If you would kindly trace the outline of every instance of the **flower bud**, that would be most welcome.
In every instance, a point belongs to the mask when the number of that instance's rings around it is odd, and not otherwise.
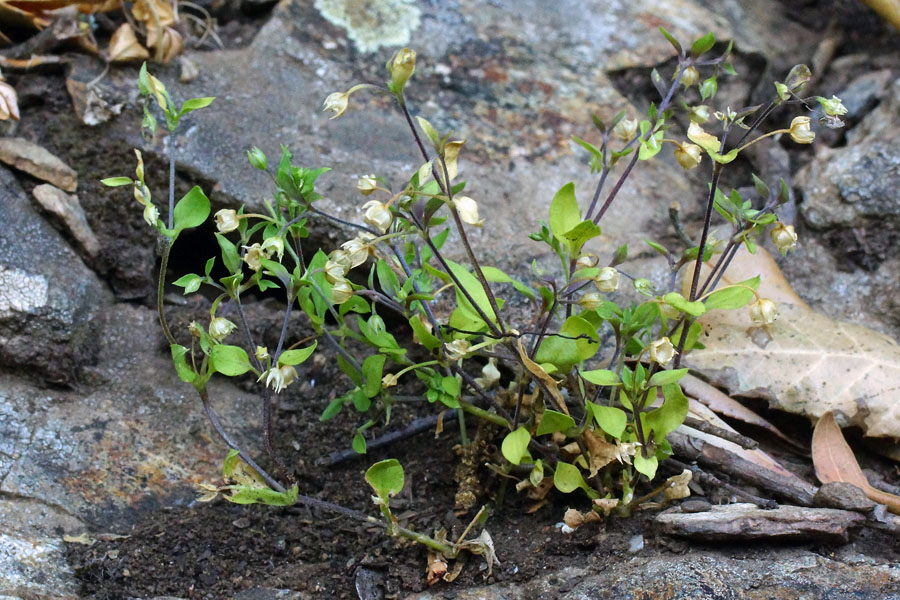
[[[784,256],[788,250],[793,249],[798,239],[794,226],[785,224],[778,222],[771,232],[771,238],[778,251]]]
[[[325,100],[323,104],[323,111],[330,111],[334,113],[330,118],[334,119],[341,116],[345,112],[349,105],[349,94],[345,92],[336,92],[329,95]]]
[[[766,298],[759,298],[750,308],[750,316],[754,324],[761,326],[772,324],[777,316],[777,306],[773,301]]]
[[[251,165],[252,166],[257,169],[263,171],[267,170],[267,158],[260,148],[254,146],[249,150],[247,152],[248,159]]]
[[[257,346],[255,351],[255,355],[256,359],[263,363],[268,360],[270,356],[267,347]]]
[[[792,120],[790,128],[790,136],[795,143],[802,144],[808,144],[812,143],[815,137],[815,133],[810,130],[810,118],[805,116],[798,116]]]
[[[676,353],[675,349],[668,337],[663,337],[653,342],[649,345],[650,360],[656,362],[663,366],[667,365],[674,357]]]
[[[598,275],[594,278],[595,284],[599,291],[604,292],[612,292],[617,290],[619,283],[620,276],[618,271],[613,267],[605,267],[599,270]]]
[[[639,124],[637,119],[631,120],[623,118],[614,127],[612,132],[613,136],[622,141],[627,142],[632,140],[637,134]]]
[[[383,376],[382,381],[382,388],[387,389],[393,387],[397,385],[399,380],[395,374],[388,373]]]
[[[191,321],[188,327],[190,334],[194,337],[199,338],[203,335],[203,331],[199,323],[195,321]]]
[[[359,177],[356,186],[359,192],[364,196],[368,196],[376,191],[378,183],[374,174]]]
[[[223,209],[218,211],[215,215],[217,230],[221,233],[228,233],[237,229],[239,224],[236,210],[230,209]]]
[[[386,65],[391,77],[391,91],[395,94],[400,94],[415,70],[416,52],[408,48],[404,48],[400,50],[390,59]]]
[[[588,292],[583,295],[579,301],[579,305],[586,310],[594,310],[602,304],[603,300],[601,296],[596,292]]]
[[[364,221],[368,224],[373,227],[381,233],[385,233],[390,226],[393,220],[393,216],[388,207],[376,200],[371,200],[363,205],[364,215]]]
[[[709,107],[706,105],[699,105],[691,108],[690,111],[690,121],[697,123],[704,123],[708,120],[710,116]]]
[[[484,224],[484,219],[479,219],[478,206],[475,200],[467,196],[461,196],[454,199],[453,202],[462,220],[466,223],[476,227],[480,227]]]
[[[332,299],[335,304],[342,304],[350,299],[353,295],[353,289],[349,282],[345,279],[340,280],[335,282],[332,289]]]
[[[700,164],[702,156],[702,149],[698,146],[694,144],[682,144],[677,147],[674,153],[676,159],[681,166],[686,170],[688,170],[696,167]]]
[[[683,72],[681,77],[680,82],[685,88],[695,85],[699,80],[699,73],[697,69],[692,66],[688,66]]]
[[[250,246],[243,246],[245,253],[242,259],[253,271],[259,271],[261,267],[261,249],[259,243],[255,243]]]
[[[458,339],[444,345],[444,350],[448,359],[452,361],[456,361],[464,358],[467,353],[470,346],[469,341],[462,339]]]
[[[236,329],[236,325],[227,319],[220,317],[216,317],[211,320],[209,327],[209,333],[210,337],[219,342],[220,342],[232,332]]]
[[[838,117],[847,113],[848,109],[842,104],[841,99],[833,95],[831,99],[826,99],[822,97],[818,98],[826,115],[833,117]]]

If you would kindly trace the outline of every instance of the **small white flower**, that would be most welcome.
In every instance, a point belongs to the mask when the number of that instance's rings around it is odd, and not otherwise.
[[[370,174],[359,178],[357,182],[357,188],[360,193],[365,196],[368,196],[377,190],[378,183],[374,174]]]
[[[771,232],[771,238],[776,247],[784,257],[788,250],[793,249],[798,239],[794,226],[785,224],[778,222]]]
[[[652,342],[649,347],[650,360],[656,362],[662,366],[664,366],[671,362],[676,353],[675,349],[668,337],[663,337]]]
[[[750,316],[754,324],[761,326],[772,324],[777,316],[777,306],[772,300],[765,298],[759,298],[750,308]]]
[[[467,196],[462,196],[454,198],[453,202],[462,220],[466,223],[476,227],[480,227],[484,224],[484,219],[479,219],[478,206],[475,200]]]
[[[496,366],[496,358],[490,358],[487,364],[482,367],[482,377],[475,378],[475,382],[484,390],[488,390],[490,389],[499,382],[501,375]]]
[[[220,317],[216,317],[211,320],[209,327],[209,333],[210,337],[217,341],[221,341],[236,329],[236,325],[227,319]]]
[[[390,226],[393,220],[393,216],[390,210],[382,203],[376,200],[370,200],[363,205],[364,215],[364,221],[368,224],[373,227],[381,233],[385,233]]]
[[[260,247],[260,251],[268,258],[271,258],[272,256],[277,254],[279,263],[282,260],[284,251],[284,243],[281,237],[274,236],[264,240],[264,241]]]
[[[296,380],[297,376],[297,372],[294,366],[288,365],[282,365],[279,369],[283,383],[283,388],[288,386]]]
[[[329,95],[325,100],[323,104],[323,111],[330,111],[334,113],[330,118],[334,119],[340,116],[345,112],[349,105],[349,93],[343,92],[336,92]]]
[[[156,207],[152,204],[148,202],[145,207],[143,213],[143,218],[148,225],[155,227],[157,222],[159,218],[159,213]]]
[[[215,215],[217,230],[221,233],[228,233],[237,229],[239,224],[236,211],[232,209],[221,209]]]
[[[334,283],[344,280],[345,276],[352,267],[351,257],[347,250],[339,249],[331,252],[325,264],[324,269],[326,278],[329,282]]]
[[[604,292],[612,292],[617,290],[619,283],[620,276],[618,271],[613,267],[605,267],[599,270],[598,275],[594,278],[595,284],[599,291]]]
[[[265,387],[271,387],[275,393],[279,393],[285,386],[284,379],[284,375],[278,367],[272,367],[263,373],[258,380],[259,381],[265,378]]]
[[[680,81],[681,84],[686,88],[696,84],[699,80],[699,72],[695,67],[691,66],[685,69],[682,74]]]
[[[822,97],[818,98],[826,115],[833,117],[838,117],[847,114],[848,110],[842,103],[841,99],[833,95],[831,99],[826,99]]]
[[[811,144],[815,137],[815,133],[810,130],[810,118],[805,116],[798,116],[792,120],[790,128],[790,136],[795,143],[802,144]]]
[[[458,339],[444,345],[444,350],[447,358],[453,361],[459,360],[465,357],[470,346],[469,341],[462,339]]]
[[[677,147],[674,153],[677,162],[686,170],[687,170],[697,167],[701,163],[702,155],[702,149],[698,146],[694,144],[682,144]]]
[[[615,125],[612,132],[613,136],[622,141],[627,142],[632,140],[637,134],[639,124],[637,119],[630,120],[623,118]]]
[[[382,387],[385,389],[396,386],[398,383],[398,377],[394,374],[388,373],[383,376],[382,381]]]
[[[363,232],[355,238],[346,242],[341,245],[341,249],[348,254],[351,269],[361,265],[366,261],[372,249],[370,241],[374,237],[370,234]]]
[[[334,283],[332,290],[332,298],[335,304],[342,304],[350,299],[353,295],[353,289],[349,282],[345,279],[342,279]]]
[[[246,252],[245,253],[242,260],[254,271],[259,271],[261,267],[261,247],[259,243],[255,243],[250,246],[243,246]]]
[[[618,461],[623,464],[631,464],[631,457],[636,455],[638,449],[643,445],[639,442],[634,442],[624,443],[617,441],[616,445],[615,456]]]
[[[594,310],[602,304],[603,298],[596,292],[588,292],[583,295],[579,301],[579,305],[586,310]]]

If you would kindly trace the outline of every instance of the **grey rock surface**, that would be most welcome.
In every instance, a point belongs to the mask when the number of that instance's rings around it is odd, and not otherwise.
[[[76,195],[71,195],[50,184],[42,184],[35,187],[32,193],[42,208],[54,216],[58,217],[71,236],[76,240],[84,252],[93,257],[99,252],[99,243],[93,231],[87,222],[84,212]]]
[[[0,188],[4,199],[0,209],[0,219],[5,224],[0,230],[0,360],[6,367],[25,368],[31,377],[56,383],[71,383],[81,367],[92,362],[96,353],[93,337],[96,333],[96,319],[111,298],[102,282],[83,263],[58,232],[41,218],[11,173],[6,168],[0,168]]]

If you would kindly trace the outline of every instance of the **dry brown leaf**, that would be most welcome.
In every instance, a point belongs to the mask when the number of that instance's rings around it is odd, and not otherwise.
[[[557,382],[537,363],[530,359],[523,346],[521,338],[517,340],[517,348],[520,358],[525,366],[534,377],[547,389],[560,410],[569,416],[569,411],[563,398],[559,391]]]
[[[596,435],[592,430],[585,430],[582,439],[590,454],[589,477],[594,477],[600,469],[617,460],[617,448],[616,444],[607,442],[604,435]]]
[[[863,2],[899,31],[900,31],[900,0],[863,0]]]
[[[136,20],[143,22],[153,27],[160,26],[164,27],[172,25],[176,22],[173,6],[165,0],[137,0],[132,7],[132,14]]]
[[[863,473],[832,412],[828,411],[822,415],[815,427],[812,442],[812,454],[816,475],[822,483],[842,482],[851,484],[863,490],[871,500],[886,505],[891,512],[900,515],[900,497],[872,487]]]
[[[694,398],[708,407],[715,413],[728,417],[762,428],[791,445],[797,447],[802,447],[799,443],[789,438],[769,422],[736,400],[732,398],[717,388],[689,374],[683,377],[679,382],[685,395]]]
[[[147,34],[147,46],[156,48],[156,53],[155,60],[162,63],[168,63],[182,53],[184,46],[182,35],[172,27],[165,27],[161,29],[156,27],[148,27]]]
[[[602,521],[605,520],[603,516],[593,510],[582,513],[576,509],[570,508],[565,512],[563,520],[564,523],[573,530],[587,523]]]
[[[125,62],[135,60],[145,60],[149,58],[149,52],[139,42],[131,25],[128,22],[124,23],[115,31],[110,40],[109,47],[109,57],[112,62]]]
[[[684,357],[686,365],[703,373],[714,384],[724,387],[732,394],[767,399],[772,407],[813,418],[833,410],[842,426],[857,425],[869,436],[900,438],[900,403],[896,400],[900,389],[900,344],[885,335],[862,326],[838,321],[810,309],[789,286],[775,263],[761,247],[754,256],[743,250],[735,258],[720,286],[741,281],[759,274],[762,280],[758,293],[777,302],[779,315],[774,324],[762,328],[752,325],[748,309],[711,311],[699,319],[708,335],[701,338],[707,349],[694,351]]]

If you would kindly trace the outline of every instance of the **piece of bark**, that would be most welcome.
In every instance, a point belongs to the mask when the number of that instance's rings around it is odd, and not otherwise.
[[[796,504],[811,506],[817,487],[789,473],[777,472],[747,460],[725,448],[719,447],[691,435],[690,429],[683,427],[667,436],[676,455],[689,461],[695,461],[704,468],[715,470],[746,482]]]
[[[814,506],[818,507],[843,509],[867,514],[872,512],[876,507],[876,503],[868,498],[863,490],[852,483],[838,482],[830,482],[822,485],[816,493],[813,500]]]
[[[857,512],[824,508],[812,508],[792,506],[784,506],[771,510],[761,509],[751,504],[731,504],[711,507],[709,511],[694,513],[685,513],[677,508],[667,510],[659,514],[654,520],[655,525],[662,534],[706,541],[760,540],[797,541],[814,541],[826,543],[847,543],[850,528],[861,526],[867,520]]]
[[[33,191],[34,197],[45,210],[59,218],[70,233],[88,255],[94,257],[99,253],[100,245],[93,231],[87,221],[77,196],[67,194],[58,188],[50,184],[42,184],[35,187]]]
[[[23,171],[41,180],[46,181],[67,192],[74,192],[77,188],[77,173],[60,159],[42,147],[22,138],[0,138],[0,160],[18,170]]]

